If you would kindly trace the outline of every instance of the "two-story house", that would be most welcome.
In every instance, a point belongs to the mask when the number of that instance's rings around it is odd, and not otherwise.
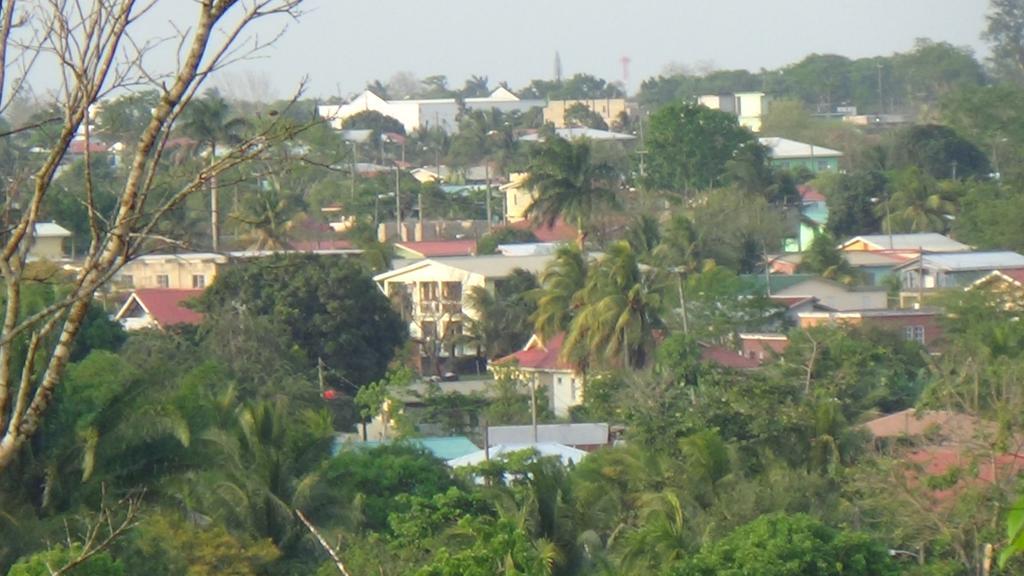
[[[901,285],[900,302],[901,307],[920,304],[931,293],[945,289],[962,289],[994,271],[1003,269],[1024,268],[1024,255],[1009,251],[984,252],[924,253],[897,267],[895,271],[899,276]]]
[[[215,253],[181,253],[179,254],[156,254],[140,256],[126,263],[115,278],[115,284],[127,288],[203,289],[212,283],[217,274],[230,262],[228,256]]]
[[[373,278],[384,292],[401,311],[410,326],[410,335],[421,343],[422,357],[455,355],[462,356],[476,353],[455,344],[467,318],[478,319],[478,312],[471,307],[469,297],[473,288],[480,287],[493,292],[496,285],[519,269],[536,274],[542,271],[554,256],[545,254],[517,257],[500,255],[463,257],[431,258],[416,261],[391,271],[379,274]]]

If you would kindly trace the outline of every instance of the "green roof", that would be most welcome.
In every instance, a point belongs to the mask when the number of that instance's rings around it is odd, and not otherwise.
[[[476,452],[481,449],[465,436],[451,436],[447,437],[433,437],[411,438],[402,440],[426,449],[439,459],[446,461]],[[339,437],[335,440],[332,451],[334,455],[347,447],[371,449],[387,443],[373,440],[364,442],[343,443]]]

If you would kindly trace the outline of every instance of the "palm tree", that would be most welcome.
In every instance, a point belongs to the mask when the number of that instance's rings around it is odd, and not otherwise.
[[[535,292],[537,299],[537,309],[533,317],[535,333],[544,338],[550,338],[558,333],[567,331],[573,318],[581,305],[581,292],[587,281],[587,262],[581,251],[574,246],[563,246],[558,248],[555,257],[541,274],[540,279],[542,288]]]
[[[945,232],[949,227],[949,222],[956,210],[956,205],[938,185],[936,181],[915,167],[911,167],[896,174],[892,180],[893,191],[889,199],[878,208],[880,216],[884,218],[885,232]]]
[[[592,158],[592,145],[586,138],[570,142],[554,135],[544,140],[535,151],[530,163],[526,185],[536,191],[536,197],[527,210],[527,216],[550,227],[560,218],[568,220],[578,227],[577,247],[583,251],[591,219],[598,209],[615,204],[615,192],[612,187],[618,179],[613,166],[604,162],[595,162]]]
[[[684,334],[689,334],[689,325],[686,306],[685,286],[689,275],[699,270],[702,266],[699,237],[693,222],[684,215],[678,214],[672,217],[667,224],[658,244],[652,252],[653,257],[664,269],[677,274],[677,289],[683,330]]]
[[[278,178],[272,171],[268,171],[268,178],[257,183],[255,192],[245,198],[232,216],[236,220],[249,227],[252,241],[247,250],[277,250],[290,248],[290,234],[294,218],[301,212],[301,207],[296,200],[288,197],[284,192]]]
[[[191,102],[183,118],[182,129],[185,134],[195,139],[199,144],[197,150],[206,150],[211,165],[216,162],[218,145],[229,145],[241,141],[240,132],[246,124],[244,119],[231,117],[231,108],[227,101],[215,90],[208,90],[204,96]],[[210,178],[211,202],[211,236],[212,246],[215,251],[219,249],[219,238],[220,232],[218,190],[216,178]]]
[[[573,320],[562,351],[567,358],[584,357],[598,364],[618,364],[625,368],[643,368],[651,360],[654,343],[654,331],[663,326],[659,313],[662,301],[659,278],[654,272],[641,270],[635,254],[627,243],[619,241],[611,246],[606,257],[598,263],[596,270],[588,275],[588,281],[582,292],[583,308]]]

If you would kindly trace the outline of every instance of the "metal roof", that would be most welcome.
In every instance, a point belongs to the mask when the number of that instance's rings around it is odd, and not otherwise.
[[[758,142],[769,149],[770,156],[774,159],[807,158],[823,158],[838,157],[843,156],[841,152],[833,149],[783,138],[777,137],[761,137]]]
[[[63,227],[53,222],[42,222],[34,224],[34,233],[35,237],[69,237],[73,234]]]
[[[392,271],[379,274],[373,278],[378,282],[391,279],[416,269],[431,265],[444,266],[483,276],[487,278],[503,278],[509,276],[515,269],[522,269],[535,274],[541,272],[555,256],[548,254],[546,255],[520,256],[488,255],[484,256],[457,256],[440,259],[429,258]]]
[[[609,425],[605,423],[564,423],[562,424],[543,424],[537,426],[537,441],[543,443],[550,442],[573,446],[605,445],[609,443]],[[492,426],[488,428],[488,441],[491,446],[502,444],[527,444],[533,441],[533,427],[529,425],[515,425],[513,426]]]
[[[912,233],[908,234],[886,234],[862,235],[850,239],[840,245],[840,250],[858,241],[876,246],[880,249],[909,250],[922,250],[936,252],[964,252],[969,251],[971,247],[938,233]]]
[[[995,251],[991,252],[963,252],[928,254],[923,255],[924,265],[947,271],[962,271],[995,270],[1005,268],[1017,268],[1024,267],[1024,255],[1009,251]],[[903,264],[900,269],[917,267],[920,257]]]
[[[567,140],[574,140],[582,138],[598,141],[631,141],[637,139],[633,135],[589,128],[578,127],[576,128],[559,128],[555,130],[556,135]],[[519,138],[520,141],[531,142],[536,142],[543,139],[540,133],[534,133],[525,135]]]

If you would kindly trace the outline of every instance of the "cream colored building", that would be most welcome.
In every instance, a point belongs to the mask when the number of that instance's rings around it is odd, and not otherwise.
[[[214,253],[183,253],[181,254],[165,254],[141,256],[127,263],[115,278],[115,284],[127,288],[203,289],[211,284],[217,275],[228,263],[228,256]]]
[[[64,245],[72,235],[70,231],[53,222],[35,223],[32,242],[28,255],[28,260],[47,260],[54,261],[66,259],[68,253]]]
[[[605,98],[603,99],[555,100],[548,103],[543,110],[543,118],[545,123],[552,123],[558,128],[566,127],[565,118],[566,111],[575,105],[580,104],[599,115],[609,127],[618,119],[621,114],[627,112],[627,104],[625,99],[617,98]]]
[[[709,108],[734,114],[738,119],[740,125],[749,129],[753,132],[760,132],[763,122],[763,117],[767,110],[766,95],[761,92],[740,92],[733,94],[702,95],[698,99],[698,103]]]
[[[512,223],[520,222],[527,219],[527,210],[534,200],[535,196],[533,190],[526,187],[526,182],[528,177],[528,173],[512,173],[509,177],[509,182],[498,189],[505,193],[505,217],[507,222]]]
[[[379,274],[373,278],[396,306],[400,308],[404,318],[409,322],[411,336],[424,342],[438,342],[451,339],[446,337],[461,334],[465,318],[478,318],[478,313],[469,304],[470,292],[477,286],[493,292],[496,284],[507,278],[518,268],[535,274],[540,273],[551,259],[551,255],[515,257],[498,255],[433,258],[421,260],[389,272]],[[461,355],[470,352],[458,350],[457,354]]]

